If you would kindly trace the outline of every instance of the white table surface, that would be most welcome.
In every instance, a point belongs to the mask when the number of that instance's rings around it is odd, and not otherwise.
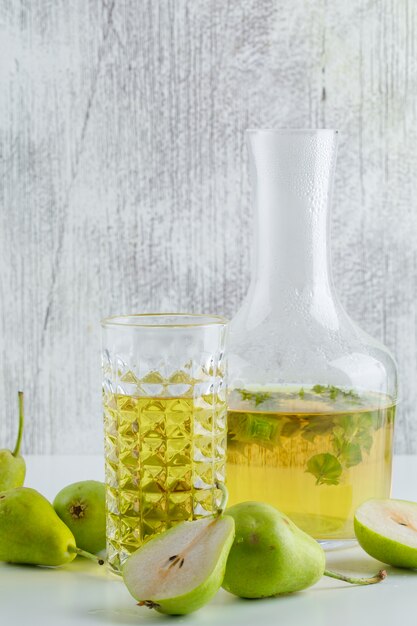
[[[417,625],[417,572],[397,570],[387,567],[388,579],[373,586],[360,587],[325,578],[310,589],[291,595],[258,601],[241,600],[221,590],[211,603],[199,611],[189,616],[171,618],[142,607],[138,607],[121,580],[100,567],[78,557],[72,564],[56,569],[0,564],[0,624],[6,626],[94,626],[109,624],[161,624],[186,623],[194,625],[239,626],[253,625],[308,626],[411,626]],[[26,485],[37,489],[51,500],[64,485],[78,480],[93,479],[103,480],[103,462],[100,456],[27,456],[28,467]],[[377,572],[381,565],[367,555],[358,547],[328,553],[328,567],[356,575],[369,575]],[[393,497],[417,500],[417,457],[400,456],[394,459]]]

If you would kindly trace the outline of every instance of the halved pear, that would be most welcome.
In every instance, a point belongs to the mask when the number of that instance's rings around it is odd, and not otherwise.
[[[128,558],[123,568],[123,576],[125,584],[132,595],[139,603],[166,614],[187,614],[199,609],[211,599],[219,589],[223,581],[227,558],[234,539],[234,520],[228,516],[205,518],[190,522],[182,522],[150,540]]]
[[[417,568],[417,504],[409,501],[392,499],[370,499],[356,509],[354,520],[354,530],[359,543],[368,554],[378,560],[397,567],[408,568]]]

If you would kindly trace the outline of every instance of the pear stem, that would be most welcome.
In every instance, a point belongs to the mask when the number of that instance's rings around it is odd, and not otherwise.
[[[99,564],[99,565],[103,565],[104,564],[104,560],[94,555],[75,546],[69,546],[68,549],[69,552],[75,553],[78,555],[93,561]]]
[[[24,395],[22,391],[19,391],[18,394],[19,416],[19,425],[17,438],[16,442],[15,447],[12,453],[15,458],[19,453],[22,439],[24,423]]]
[[[327,570],[325,570],[324,575],[332,578],[346,582],[351,584],[362,585],[366,585],[378,583],[385,579],[387,576],[386,570],[380,570],[375,576],[371,577],[353,577],[344,575],[340,573]]]
[[[219,506],[216,516],[220,517],[224,512],[226,508],[228,499],[228,491],[224,483],[223,483],[216,481],[215,484],[216,488],[220,490],[222,493],[222,499]]]

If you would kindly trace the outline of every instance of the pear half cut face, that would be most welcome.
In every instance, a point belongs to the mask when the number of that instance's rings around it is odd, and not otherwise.
[[[123,576],[125,583],[133,597],[142,603],[161,612],[175,614],[184,614],[196,610],[208,602],[221,586],[228,556],[234,537],[234,522],[231,517],[225,516],[220,518],[209,517],[191,522],[183,522],[150,540],[129,557],[123,568]]]
[[[359,506],[355,513],[354,525],[357,538],[363,549],[375,558],[385,563],[400,567],[417,568],[417,504],[410,501],[390,499],[371,499]]]

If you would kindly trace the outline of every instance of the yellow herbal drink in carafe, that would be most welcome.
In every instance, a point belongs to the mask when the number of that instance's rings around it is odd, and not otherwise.
[[[231,504],[247,500],[256,500],[270,503],[290,516],[295,523],[314,537],[324,539],[347,539],[353,537],[353,515],[356,507],[370,497],[389,498],[391,482],[392,443],[395,406],[390,398],[381,394],[357,392],[324,385],[316,385],[310,388],[285,387],[277,389],[254,388],[234,389],[228,404],[234,408],[228,411],[228,483]]]

